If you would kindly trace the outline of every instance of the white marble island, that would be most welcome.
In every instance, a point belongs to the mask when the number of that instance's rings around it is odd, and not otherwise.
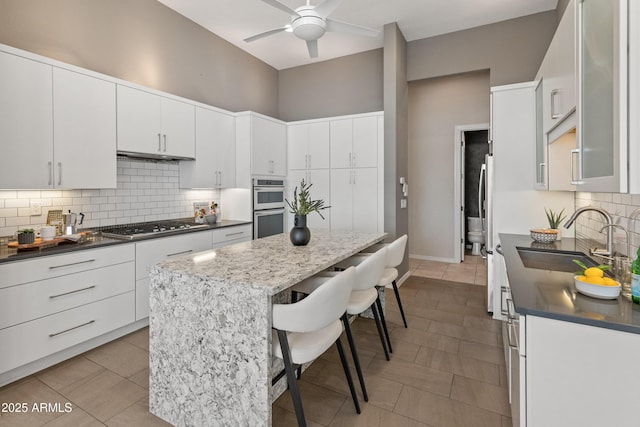
[[[272,389],[271,384],[271,303],[283,291],[304,279],[335,264],[384,238],[384,233],[332,232],[313,230],[310,244],[296,247],[290,243],[288,234],[281,234],[163,262],[152,268],[150,294],[150,389],[149,406],[152,413],[177,426],[271,426]]]

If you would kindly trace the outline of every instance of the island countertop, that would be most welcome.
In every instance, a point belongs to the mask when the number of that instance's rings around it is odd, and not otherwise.
[[[224,247],[177,259],[164,261],[156,265],[155,269],[187,274],[196,277],[207,278],[235,284],[248,286],[263,290],[270,295],[274,295],[360,251],[384,239],[385,234],[377,233],[347,232],[332,232],[321,230],[313,230],[311,240],[306,246],[293,246],[285,233]]]

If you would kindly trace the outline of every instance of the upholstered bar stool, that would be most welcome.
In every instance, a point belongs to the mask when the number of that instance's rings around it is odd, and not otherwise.
[[[388,248],[386,264],[385,270],[378,286],[385,287],[391,284],[395,295],[405,328],[408,327],[396,280],[399,274],[396,267],[402,263],[405,254],[408,237],[406,233],[389,244],[383,245],[374,245],[340,263],[336,267],[343,269],[360,263],[364,258],[361,257],[367,256],[385,246]]]
[[[350,371],[344,353],[340,338],[342,331],[341,320],[346,311],[355,277],[355,268],[350,268],[330,278],[301,301],[290,304],[273,304],[273,315],[272,354],[283,360],[289,388],[299,426],[307,426],[297,382],[296,367],[315,359],[323,353],[334,343],[336,344],[357,413],[361,412]]]
[[[378,308],[380,304],[378,292],[375,287],[379,282],[383,272],[388,249],[384,247],[379,251],[373,254],[355,267],[355,274],[353,288],[350,295],[345,314],[342,318],[363,394],[364,401],[368,401],[368,396],[355,344],[347,315],[358,315],[371,307],[381,343],[387,360],[391,360],[386,345],[386,340],[382,322]],[[303,294],[311,294],[301,301],[304,301],[324,286],[331,278],[339,276],[342,272],[332,271],[324,271],[292,287],[293,291]]]

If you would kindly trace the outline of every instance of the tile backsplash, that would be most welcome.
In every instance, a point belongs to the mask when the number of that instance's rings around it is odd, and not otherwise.
[[[20,228],[38,228],[46,223],[48,211],[57,209],[85,214],[83,226],[88,228],[102,226],[188,217],[193,215],[193,202],[214,200],[219,203],[220,190],[191,190],[179,188],[179,161],[157,161],[119,157],[117,163],[117,189],[39,190],[0,190],[0,236],[12,235]],[[31,215],[34,205],[41,205],[41,215]]]
[[[604,209],[612,215],[614,224],[621,225],[628,231],[631,252],[631,257],[635,258],[637,249],[640,245],[640,195],[634,195],[615,193],[593,193],[577,192],[575,198],[576,208],[587,206],[596,206]],[[606,240],[606,232],[599,233],[605,223],[603,216],[596,212],[584,212],[575,223],[576,238],[592,239],[600,243],[599,247],[604,247]],[[615,240],[615,251],[626,254],[627,248],[626,236],[623,230],[616,229],[614,236]]]

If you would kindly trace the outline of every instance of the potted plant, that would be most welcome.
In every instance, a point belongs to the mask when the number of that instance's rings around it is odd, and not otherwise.
[[[545,213],[547,217],[549,228],[558,231],[557,236],[557,240],[560,240],[561,236],[561,232],[559,228],[561,223],[567,217],[564,214],[564,208],[559,212],[557,213],[550,209],[545,208]]]
[[[35,233],[33,229],[20,229],[22,230],[18,230],[17,239],[18,237],[18,243],[21,244],[27,244],[34,243],[35,239]]]
[[[323,220],[325,218],[320,211],[330,207],[324,205],[324,200],[312,200],[310,193],[311,184],[306,183],[302,178],[299,194],[296,186],[294,190],[294,196],[292,201],[285,199],[285,201],[290,208],[290,212],[294,214],[294,226],[290,232],[290,238],[292,243],[297,246],[306,245],[310,240],[310,231],[306,225],[306,219],[308,215],[314,212],[318,213]]]

